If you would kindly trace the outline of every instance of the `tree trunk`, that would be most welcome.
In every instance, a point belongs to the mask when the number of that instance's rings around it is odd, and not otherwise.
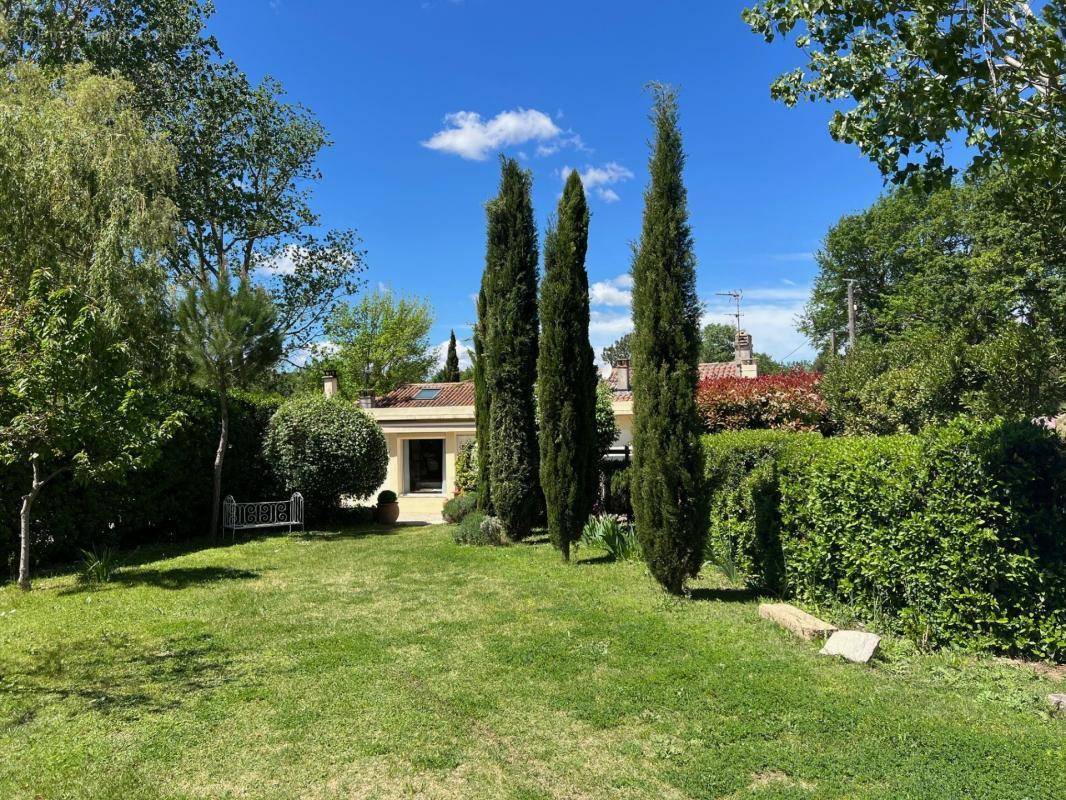
[[[18,586],[24,591],[31,590],[30,569],[30,527],[32,507],[42,487],[61,470],[54,472],[46,478],[41,479],[39,458],[35,456],[31,459],[32,471],[32,482],[31,491],[22,497],[22,504],[20,514],[20,552]]]
[[[570,539],[564,538],[560,543],[560,547],[562,558],[564,562],[569,563],[570,559]]]
[[[227,394],[224,389],[220,394],[221,424],[220,439],[214,463],[214,477],[211,534],[212,538],[218,534],[221,493],[222,471],[225,453],[228,442],[228,405]]]

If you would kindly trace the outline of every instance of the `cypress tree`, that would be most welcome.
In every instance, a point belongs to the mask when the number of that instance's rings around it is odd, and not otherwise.
[[[488,476],[491,505],[510,539],[520,539],[528,534],[539,507],[539,457],[534,394],[538,348],[537,278],[538,246],[531,195],[531,176],[512,159],[503,159],[499,196],[489,203],[486,272],[482,283],[483,303],[480,321],[484,358],[484,383],[488,390],[489,413],[488,448],[478,453],[489,452]]]
[[[457,351],[457,343],[454,330],[451,330],[443,378],[445,382],[456,382],[460,380],[460,374],[459,361]]]
[[[561,552],[564,560],[569,560],[570,543],[577,540],[594,503],[597,480],[596,393],[597,376],[589,334],[589,291],[585,260],[588,240],[589,212],[583,187],[577,172],[571,171],[558,206],[556,224],[547,232],[544,251],[544,276],[541,287],[540,310],[542,325],[537,372],[540,415],[540,469],[551,541]]]
[[[641,237],[633,262],[633,311],[635,328],[632,346],[634,378],[634,456],[630,484],[637,534],[651,573],[669,592],[681,594],[686,579],[699,574],[708,524],[704,488],[700,429],[695,400],[698,372],[700,306],[695,289],[695,261],[682,174],[685,159],[678,122],[677,96],[672,88],[656,84],[651,87],[655,97],[652,119],[655,131]]]
[[[487,380],[487,366],[488,356],[484,343],[484,333],[487,321],[486,316],[486,298],[491,272],[487,261],[477,301],[477,322],[473,331],[474,353],[473,374],[475,390],[475,422],[478,453],[477,476],[477,504],[479,509],[490,515],[493,511],[491,499],[490,474],[490,463],[491,459],[490,436],[491,399],[489,386]],[[488,211],[491,229],[491,206]]]

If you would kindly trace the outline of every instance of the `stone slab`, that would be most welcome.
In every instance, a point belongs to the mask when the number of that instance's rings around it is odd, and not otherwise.
[[[761,618],[770,620],[803,638],[807,640],[826,637],[835,632],[837,628],[789,604],[781,603],[761,604],[759,608],[759,614]]]
[[[868,632],[847,630],[833,632],[820,652],[822,655],[839,656],[855,663],[865,664],[871,660],[877,651],[880,641],[880,636]]]
[[[1066,694],[1048,694],[1048,700],[1051,705],[1053,712],[1061,715],[1066,714]]]

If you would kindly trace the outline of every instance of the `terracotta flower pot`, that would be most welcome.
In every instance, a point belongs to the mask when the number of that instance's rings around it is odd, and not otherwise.
[[[382,524],[392,525],[398,520],[400,510],[398,502],[392,502],[390,503],[379,503],[377,507],[377,521]]]

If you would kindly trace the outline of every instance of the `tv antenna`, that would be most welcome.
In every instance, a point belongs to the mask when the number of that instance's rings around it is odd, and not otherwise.
[[[742,319],[741,306],[742,292],[738,291],[730,291],[726,292],[719,292],[715,294],[719,296],[724,296],[732,298],[736,305],[735,313],[727,315],[735,317],[736,323],[736,329],[738,333],[741,331],[741,317]]]

